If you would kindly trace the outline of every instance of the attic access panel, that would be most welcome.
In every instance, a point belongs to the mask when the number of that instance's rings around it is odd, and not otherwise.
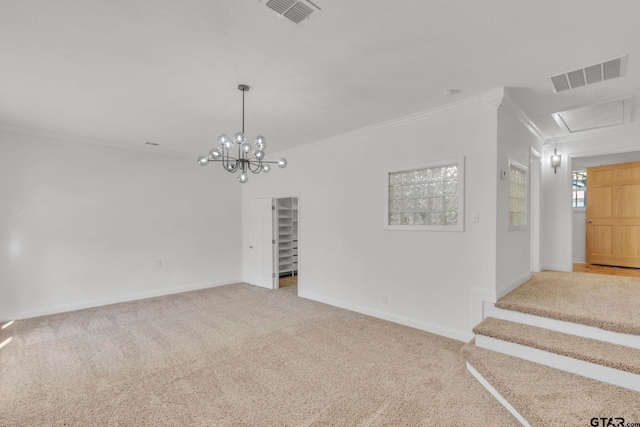
[[[627,98],[568,110],[551,114],[559,126],[571,133],[586,131],[601,128],[622,125],[631,122],[631,97]]]

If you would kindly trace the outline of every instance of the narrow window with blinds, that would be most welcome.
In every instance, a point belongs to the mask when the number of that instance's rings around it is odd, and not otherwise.
[[[509,163],[509,207],[508,230],[519,230],[526,229],[526,204],[527,168],[517,162],[510,160]]]

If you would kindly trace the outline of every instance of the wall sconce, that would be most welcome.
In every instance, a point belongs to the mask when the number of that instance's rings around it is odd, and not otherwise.
[[[557,173],[557,168],[559,168],[561,164],[561,155],[557,153],[557,149],[554,149],[554,153],[550,158],[551,162],[551,166],[554,170],[554,173]]]

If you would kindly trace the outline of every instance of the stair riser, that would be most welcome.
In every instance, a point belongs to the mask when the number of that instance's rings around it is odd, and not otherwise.
[[[483,318],[491,317],[534,326],[581,337],[594,339],[610,343],[640,349],[640,336],[619,333],[598,328],[559,320],[542,317],[514,311],[502,309],[495,307],[493,303],[484,302],[483,309]]]
[[[533,348],[477,334],[475,342],[476,346],[533,362],[553,368],[558,369],[610,384],[640,392],[640,375],[580,360]]]
[[[8,322],[4,323],[0,323],[0,348],[7,344],[12,335],[12,322]]]
[[[525,427],[532,427],[523,416],[501,395],[469,362],[466,362],[467,369],[484,388],[495,398]]]

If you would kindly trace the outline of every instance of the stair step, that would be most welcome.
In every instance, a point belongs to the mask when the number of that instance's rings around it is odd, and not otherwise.
[[[546,271],[533,274],[531,279],[500,299],[496,304],[498,308],[585,325],[624,334],[640,336],[640,312],[637,305],[640,295],[640,278],[631,277],[609,276],[586,273],[568,273]]]
[[[640,375],[640,350],[596,340],[577,336],[524,324],[488,317],[473,329],[474,333],[484,336],[525,346],[534,348],[572,358]],[[640,388],[640,376],[638,383]]]
[[[521,359],[478,347],[473,341],[463,347],[462,352],[472,373],[480,375],[484,381],[480,381],[487,388],[487,384],[511,406],[512,412],[524,425],[539,426],[591,425],[591,419],[597,417],[622,417],[629,423],[640,421],[640,393],[611,385]],[[527,421],[522,422],[518,415]]]
[[[0,348],[6,344],[13,334],[12,330],[11,332],[11,327],[13,322],[0,322]]]
[[[492,317],[524,324],[541,327],[582,337],[595,339],[637,349],[640,349],[640,336],[610,331],[599,328],[552,318],[538,316],[521,312],[498,308],[495,304],[487,302],[483,302],[483,313],[484,317]]]

